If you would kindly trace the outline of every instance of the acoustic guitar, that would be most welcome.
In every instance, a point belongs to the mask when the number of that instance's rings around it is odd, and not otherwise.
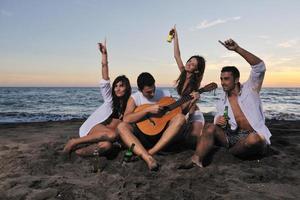
[[[162,132],[165,128],[169,121],[178,114],[182,112],[182,110],[180,106],[186,102],[190,101],[193,97],[189,95],[185,95],[178,100],[177,101],[171,97],[164,97],[157,102],[157,104],[163,108],[162,111],[157,114],[149,114],[144,117],[141,121],[137,122],[136,124],[140,131],[144,133],[145,135],[154,136]],[[211,91],[217,88],[217,84],[213,82],[199,89],[197,92],[201,93]],[[145,104],[138,106],[134,111],[134,112],[138,112],[148,107],[154,105],[152,104]]]

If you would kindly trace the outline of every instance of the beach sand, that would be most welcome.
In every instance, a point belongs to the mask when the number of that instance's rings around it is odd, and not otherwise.
[[[114,154],[109,157],[100,157],[100,164],[101,171],[96,173],[91,172],[93,158],[80,158],[73,153],[70,158],[61,155],[61,151],[69,138],[78,136],[78,129],[83,121],[47,122],[41,123],[5,124],[0,125],[0,199],[140,199],[278,199],[300,199],[300,121],[273,121],[266,122],[273,135],[271,139],[272,145],[265,157],[248,160],[242,160],[230,155],[225,148],[215,148],[208,160],[206,168],[194,168],[187,170],[178,170],[177,166],[192,155],[193,151],[187,149],[181,152],[155,156],[161,165],[159,172],[149,172],[144,162],[140,160],[122,165],[123,151]]]

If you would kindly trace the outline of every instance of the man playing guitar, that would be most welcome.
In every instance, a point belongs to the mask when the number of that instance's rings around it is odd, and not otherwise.
[[[150,73],[144,72],[139,75],[137,80],[138,90],[136,93],[132,94],[128,101],[123,120],[117,128],[121,138],[125,144],[129,147],[134,143],[135,147],[133,150],[135,154],[139,156],[145,161],[147,165],[150,170],[158,170],[158,164],[152,155],[154,155],[168,145],[173,138],[179,134],[181,129],[186,122],[185,116],[181,112],[172,117],[162,132],[156,135],[147,135],[142,132],[137,128],[136,123],[140,122],[146,118],[150,115],[155,115],[160,113],[163,111],[164,107],[156,103],[160,100],[165,97],[170,96],[170,92],[158,89],[155,86],[155,81],[153,77]],[[137,107],[144,104],[152,104],[138,111],[134,111]],[[199,93],[192,93],[193,97],[191,101],[196,101],[199,97]]]

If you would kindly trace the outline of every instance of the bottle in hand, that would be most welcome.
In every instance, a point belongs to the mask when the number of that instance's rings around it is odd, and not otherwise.
[[[174,29],[171,29],[168,35],[168,37],[167,42],[171,43],[174,37],[175,32]]]
[[[228,106],[225,106],[224,112],[223,115],[224,119],[225,118],[226,122],[227,123],[220,128],[224,129],[228,129],[229,127],[229,119],[230,119],[228,115]]]

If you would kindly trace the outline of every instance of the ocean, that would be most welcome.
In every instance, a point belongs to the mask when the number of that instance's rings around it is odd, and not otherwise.
[[[55,88],[42,88],[30,87],[26,88],[18,87],[2,87],[0,90],[0,123],[12,123],[35,122],[57,121],[77,119],[85,119],[97,108],[104,102],[100,94],[99,88],[76,88],[78,87],[63,88],[59,87]],[[267,119],[290,120],[300,120],[300,88],[263,88],[261,92],[261,97],[265,114]],[[203,93],[198,104],[202,112],[213,115],[215,112],[215,105],[218,99],[218,94],[222,91],[219,87],[215,92]],[[179,98],[174,88],[162,88],[169,90],[174,98]],[[133,88],[133,92],[135,92],[137,88]]]

